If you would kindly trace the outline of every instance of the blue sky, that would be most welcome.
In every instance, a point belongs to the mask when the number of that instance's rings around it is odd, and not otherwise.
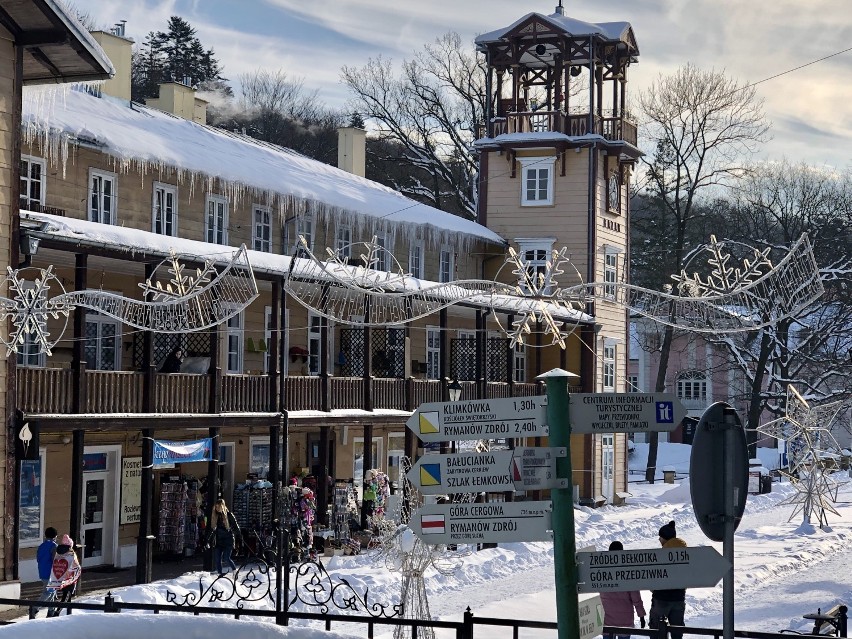
[[[122,19],[127,20],[127,34],[141,43],[148,31],[164,29],[170,15],[181,15],[196,28],[204,46],[213,47],[230,80],[261,67],[284,70],[293,77],[303,77],[306,87],[320,89],[320,98],[332,106],[344,107],[348,92],[338,81],[342,65],[360,66],[379,54],[398,61],[445,32],[453,29],[469,42],[479,33],[507,26],[530,11],[550,14],[559,0],[70,0],[78,9],[89,13],[97,24],[105,28]],[[649,85],[660,73],[668,73],[689,61],[702,68],[722,69],[741,81],[754,82],[852,46],[852,10],[846,0],[610,0],[564,0],[566,15],[591,22],[628,21],[632,23],[642,55],[632,69],[630,92],[635,92]],[[773,125],[773,140],[767,144],[762,155],[842,168],[852,168],[852,51],[758,85],[758,92],[766,99],[766,112]]]

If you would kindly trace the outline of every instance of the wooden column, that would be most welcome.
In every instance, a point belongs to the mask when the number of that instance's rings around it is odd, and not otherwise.
[[[324,425],[320,427],[320,440],[319,445],[320,467],[319,477],[317,477],[317,520],[319,524],[328,525],[328,518],[327,513],[329,502],[328,480],[329,478],[329,426]]]
[[[70,494],[70,519],[68,531],[75,543],[82,543],[81,536],[83,489],[83,460],[85,444],[84,430],[76,428],[73,432],[72,447],[72,470]]]
[[[475,363],[476,379],[476,399],[482,399],[486,398],[486,386],[487,388],[485,360],[486,344],[485,323],[482,310],[477,309],[475,312],[475,327],[476,325],[475,340],[476,364]]]
[[[268,361],[267,380],[268,384],[269,400],[268,411],[277,412],[281,410],[282,406],[281,383],[280,385],[281,358],[280,354],[281,348],[281,311],[283,290],[283,278],[274,278],[272,285],[272,293],[270,315],[270,339],[267,345]]]
[[[371,300],[368,298],[365,305],[365,314],[363,330],[364,334],[362,360],[363,380],[363,410],[372,412],[374,404],[373,397],[372,355],[372,330],[368,324],[371,320]]]
[[[279,490],[281,486],[281,461],[279,457],[279,442],[281,438],[281,433],[280,422],[270,426],[269,431],[270,460],[268,476],[268,480],[272,485],[272,519],[276,521],[279,517]]]
[[[137,539],[137,559],[135,584],[149,584],[152,579],[152,544],[154,537],[152,533],[151,518],[153,498],[153,447],[154,429],[143,429],[141,433],[142,455],[140,515],[140,521]]]
[[[373,424],[365,424],[363,430],[363,455],[362,478],[362,491],[361,514],[361,528],[366,530],[367,524],[367,515],[364,508],[364,502],[363,497],[367,471],[372,469],[374,461],[372,457]]]
[[[439,374],[441,382],[441,393],[442,401],[449,401],[448,388],[449,360],[449,338],[447,329],[448,321],[447,309],[444,308],[439,311],[439,327],[440,331],[439,336]]]
[[[329,342],[329,330],[328,321],[326,317],[319,315],[320,327],[320,351],[319,374],[321,381],[321,410],[325,412],[330,412],[332,403],[331,404],[330,374],[328,368]],[[323,288],[321,305],[324,310],[328,300],[329,288],[326,284]]]
[[[209,338],[210,371],[209,372],[210,380],[208,404],[208,412],[215,414],[222,412],[222,397],[223,375],[220,354],[220,336],[221,330],[219,325],[210,329]]]
[[[217,427],[211,427],[208,434],[211,439],[211,459],[208,463],[207,486],[207,497],[205,511],[207,522],[205,529],[205,535],[209,534],[211,530],[212,514],[214,505],[219,496],[218,469],[218,463],[220,451],[220,429]],[[213,568],[213,552],[211,548],[204,551],[203,562],[203,566],[204,570],[210,572]]]
[[[87,394],[85,372],[86,367],[85,358],[85,321],[87,312],[86,308],[78,306],[74,309],[73,330],[72,361],[71,365],[73,390],[72,395],[72,413],[79,414],[86,412],[87,404]],[[75,254],[75,291],[80,291],[87,288],[87,253]]]
[[[158,403],[156,393],[156,376],[157,370],[155,364],[154,339],[154,335],[152,331],[143,331],[143,363],[142,368],[144,373],[143,382],[143,389],[142,410],[146,413],[153,413],[157,412]],[[144,271],[145,280],[148,281],[154,275],[155,265],[150,264],[146,264]]]
[[[287,323],[286,310],[286,295],[284,287],[284,281],[282,278],[278,284],[281,290],[281,301],[279,311],[279,319],[278,324],[280,332],[277,349],[278,369],[281,373],[279,376],[279,388],[280,404],[281,410],[287,411],[288,405],[288,399],[286,389],[286,381],[287,377],[284,373],[287,368],[287,359],[289,355],[286,348],[287,341],[286,336],[289,330]]]
[[[507,373],[507,378],[506,380],[509,387],[509,395],[514,398],[515,388],[515,372],[514,367],[515,363],[514,356],[514,349],[511,344],[511,339],[509,339],[507,345],[507,363],[506,367]],[[507,326],[511,327],[514,321],[514,314],[507,314]]]

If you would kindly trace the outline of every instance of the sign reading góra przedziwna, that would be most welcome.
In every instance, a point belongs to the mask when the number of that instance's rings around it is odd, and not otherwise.
[[[579,592],[623,591],[707,587],[715,586],[732,566],[714,547],[707,546],[577,553]]]
[[[488,543],[523,541],[546,541],[552,539],[552,503],[548,501],[523,502],[435,504],[423,505],[411,515],[410,525],[415,534],[427,544]]]
[[[438,442],[452,440],[475,440],[547,436],[549,432],[546,423],[546,398],[542,396],[447,402],[423,403],[405,423],[423,442]]]
[[[669,432],[674,430],[688,413],[674,394],[654,393],[576,393],[570,395],[569,413],[572,433],[577,434],[623,432]]]

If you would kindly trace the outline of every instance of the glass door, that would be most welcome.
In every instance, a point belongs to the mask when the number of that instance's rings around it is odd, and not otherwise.
[[[614,435],[609,434],[601,436],[602,454],[602,482],[601,487],[602,495],[608,499],[611,504],[613,499],[614,477]]]
[[[105,537],[106,493],[107,472],[88,473],[84,476],[83,497],[83,519],[81,529],[82,538],[80,542],[83,548],[81,562],[83,566],[94,566],[109,563],[112,559],[104,556],[111,545]]]

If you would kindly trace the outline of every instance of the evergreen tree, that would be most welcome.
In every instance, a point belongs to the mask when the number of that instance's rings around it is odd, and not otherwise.
[[[196,30],[185,20],[177,16],[172,16],[169,21],[167,31],[150,32],[143,43],[134,53],[132,59],[132,99],[139,100],[158,96],[158,85],[168,81],[182,82],[194,86],[207,81],[222,80],[221,73],[222,69],[215,57],[213,49],[205,49],[196,34]]]

